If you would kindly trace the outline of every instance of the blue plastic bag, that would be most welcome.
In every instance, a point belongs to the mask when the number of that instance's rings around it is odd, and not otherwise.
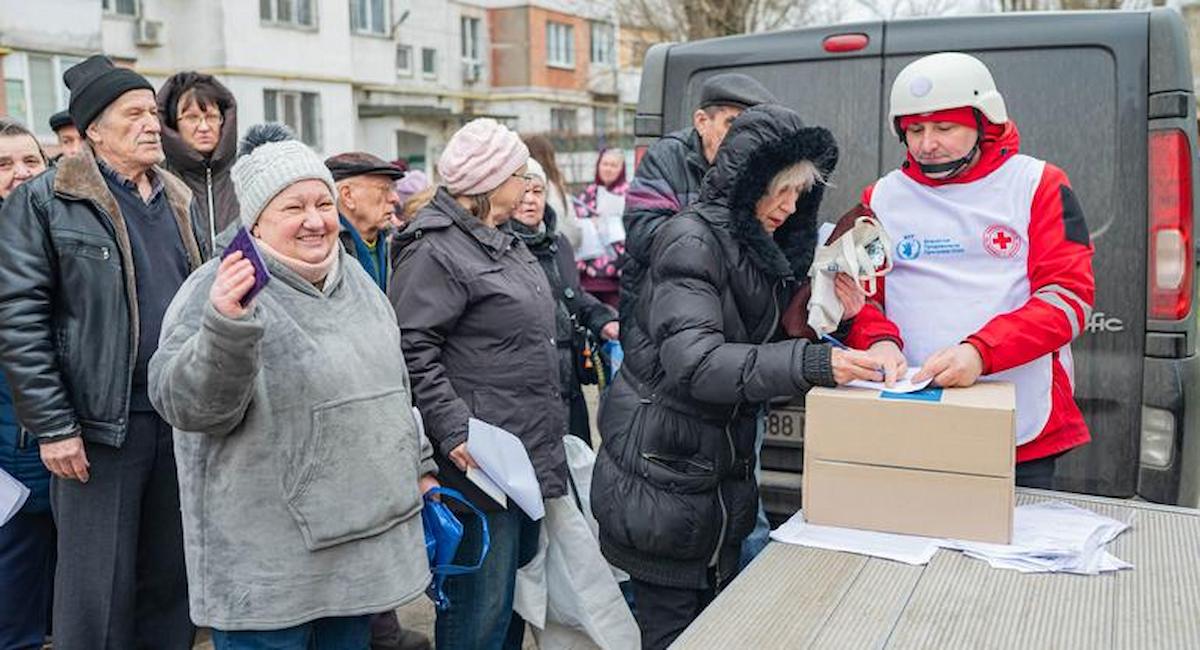
[[[487,517],[458,491],[450,488],[436,487],[425,493],[422,518],[427,556],[433,578],[426,592],[439,611],[445,611],[451,604],[443,589],[446,577],[474,572],[480,568],[490,549],[490,536]],[[453,561],[463,536],[463,526],[453,512],[444,502],[431,498],[436,494],[453,499],[470,508],[481,522],[483,538],[479,560],[473,565],[454,565]]]

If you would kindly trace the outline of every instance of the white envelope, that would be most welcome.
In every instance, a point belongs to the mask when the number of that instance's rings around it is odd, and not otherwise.
[[[545,514],[541,491],[534,469],[523,443],[513,434],[503,429],[471,417],[468,427],[467,449],[485,475],[502,490],[534,521],[540,520]]]

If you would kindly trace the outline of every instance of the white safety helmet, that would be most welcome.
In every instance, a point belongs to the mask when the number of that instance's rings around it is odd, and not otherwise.
[[[998,91],[989,69],[975,57],[959,52],[943,52],[920,58],[904,67],[895,79],[891,91],[888,120],[894,134],[902,138],[898,128],[898,118],[909,115],[919,115],[937,111],[962,107],[974,107],[990,122],[999,125],[1009,121],[1004,100]]]

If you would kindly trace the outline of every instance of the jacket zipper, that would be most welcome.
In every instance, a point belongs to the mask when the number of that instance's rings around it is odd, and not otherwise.
[[[710,561],[710,566],[714,567],[715,586],[713,591],[720,591],[724,580],[719,565],[719,556],[727,532],[728,522],[728,510],[725,503],[722,489],[723,481],[718,482],[717,491],[718,501],[721,508],[722,521],[717,543]],[[779,309],[778,290],[785,280],[781,280],[772,285],[771,293],[772,301],[772,316],[770,320],[771,325],[765,337],[760,341],[760,345],[767,343],[773,336],[778,327]],[[732,464],[736,454],[730,429],[738,414],[741,404],[736,404],[724,430]]]
[[[213,200],[213,192],[211,167],[206,164],[206,189],[208,208],[210,246],[209,251],[210,255],[215,255],[215,212]]]

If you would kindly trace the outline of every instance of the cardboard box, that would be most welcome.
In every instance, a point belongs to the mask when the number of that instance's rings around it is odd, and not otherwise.
[[[1011,383],[982,383],[964,389],[928,389],[908,396],[858,388],[812,389],[806,399],[803,505],[806,521],[815,524],[1007,544],[1011,539],[1014,502],[1015,394]]]

